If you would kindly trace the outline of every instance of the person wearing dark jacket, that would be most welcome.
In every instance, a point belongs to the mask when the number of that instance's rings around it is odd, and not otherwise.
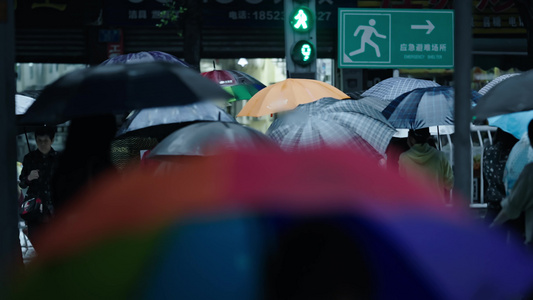
[[[27,188],[26,194],[26,198],[40,198],[43,204],[43,216],[39,218],[25,221],[28,229],[28,237],[33,244],[36,233],[48,219],[53,212],[53,207],[50,194],[50,185],[51,179],[57,165],[58,158],[58,154],[51,146],[54,140],[56,130],[56,126],[44,126],[35,130],[35,140],[37,145],[37,149],[30,152],[24,156],[23,160],[21,173],[19,177],[19,186],[23,189]]]
[[[52,197],[55,209],[58,215],[63,213],[65,207],[70,205],[82,190],[92,184],[96,178],[106,172],[115,172],[116,170],[111,160],[111,143],[115,135],[117,128],[114,115],[98,115],[94,116],[79,117],[71,120],[65,147],[58,160],[58,165],[51,182],[52,188]]]

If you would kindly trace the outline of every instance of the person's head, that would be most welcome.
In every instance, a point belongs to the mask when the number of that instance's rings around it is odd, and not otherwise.
[[[36,129],[34,133],[35,137],[35,140],[39,151],[45,155],[49,153],[51,149],[52,143],[53,143],[56,131],[56,127],[54,126],[44,126]]]
[[[528,135],[530,142],[530,144],[533,148],[533,121],[532,119],[528,125]]]
[[[498,128],[495,134],[494,139],[494,143],[501,143],[505,148],[510,149],[518,142],[518,139],[511,134],[499,128]]]
[[[64,152],[76,152],[78,157],[83,157],[87,155],[91,156],[95,154],[101,154],[108,155],[111,147],[111,142],[115,135],[117,129],[115,116],[110,114],[105,115],[100,115],[80,117],[72,119],[69,126],[67,139]]]
[[[430,133],[429,128],[422,128],[420,129],[415,129],[417,130],[410,129],[408,133],[408,144],[411,146],[415,144],[421,144],[428,143],[429,139],[431,138],[431,134]]]

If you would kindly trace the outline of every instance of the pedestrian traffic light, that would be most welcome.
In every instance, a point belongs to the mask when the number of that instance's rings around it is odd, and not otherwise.
[[[300,6],[292,11],[289,19],[292,29],[298,32],[309,32],[314,26],[314,22],[315,22],[313,13],[308,7],[304,6]]]
[[[287,72],[288,77],[297,78],[316,78],[316,33],[315,0],[286,0],[285,2],[285,48]]]
[[[301,66],[305,66],[309,65],[315,61],[316,53],[315,46],[311,42],[307,40],[301,40],[296,42],[292,48],[291,54],[291,58],[294,63]]]

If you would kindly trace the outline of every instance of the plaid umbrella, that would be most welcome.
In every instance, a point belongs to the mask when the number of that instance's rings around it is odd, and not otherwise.
[[[488,91],[498,84],[505,80],[509,78],[521,74],[519,73],[513,73],[511,74],[505,74],[497,77],[492,80],[488,83],[482,88],[478,91],[481,95],[485,95]]]
[[[418,88],[433,87],[441,86],[433,81],[412,78],[398,77],[391,77],[380,82],[375,85],[371,88],[366,91],[361,95],[364,97],[373,97],[391,101],[403,94],[411,91]]]
[[[364,97],[356,100],[359,101],[362,103],[364,103],[373,107],[377,110],[379,111],[383,111],[390,103],[390,101],[388,100],[384,100],[379,98],[373,97]]]
[[[481,123],[486,119],[490,117],[500,115],[517,112],[532,110],[533,108],[533,102],[531,97],[533,85],[533,71],[530,70],[519,75],[504,80],[495,86],[486,93],[479,102],[472,110],[473,118],[473,123]]]
[[[300,105],[293,110],[275,120],[269,128],[267,134],[280,145],[283,150],[291,150],[314,149],[325,145],[336,146],[345,146],[363,150],[377,156],[383,155],[395,131],[379,111],[370,106],[355,100],[340,100],[332,98],[323,98],[313,102]]]
[[[395,128],[418,129],[432,126],[449,125],[453,125],[454,115],[454,91],[453,87],[445,86],[437,86],[439,87],[420,88],[404,94],[394,100],[384,109],[382,113]],[[472,105],[475,105],[481,96],[478,92],[472,90],[471,97]]]

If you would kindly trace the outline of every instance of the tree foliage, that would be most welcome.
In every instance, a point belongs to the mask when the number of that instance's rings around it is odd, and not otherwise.
[[[160,14],[161,19],[159,23],[155,25],[160,28],[167,25],[172,24],[178,27],[178,35],[182,35],[183,31],[180,27],[179,21],[182,16],[187,10],[187,8],[179,4],[174,0],[163,3],[164,8]]]

